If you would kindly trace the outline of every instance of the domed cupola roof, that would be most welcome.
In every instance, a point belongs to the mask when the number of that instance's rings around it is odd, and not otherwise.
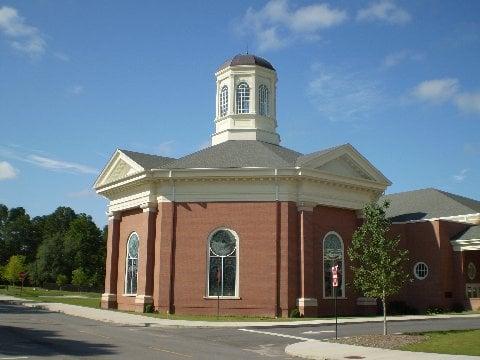
[[[265,59],[261,57],[255,55],[249,54],[237,54],[232,58],[228,60],[218,68],[217,72],[229,66],[250,65],[255,65],[259,66],[275,71],[275,70],[271,63]]]

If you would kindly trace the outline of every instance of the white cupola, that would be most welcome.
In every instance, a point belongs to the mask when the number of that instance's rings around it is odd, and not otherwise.
[[[247,54],[245,55],[237,55],[223,64],[216,72],[216,105],[215,132],[212,137],[212,146],[230,140],[256,140],[278,145],[280,142],[280,138],[276,131],[277,126],[276,117],[276,87],[277,79],[276,72],[272,65],[266,60],[257,56]]]

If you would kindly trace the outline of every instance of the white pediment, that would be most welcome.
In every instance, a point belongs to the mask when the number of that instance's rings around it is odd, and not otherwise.
[[[316,168],[318,170],[337,175],[353,178],[359,178],[369,180],[374,180],[372,176],[370,175],[355,163],[353,159],[347,155],[343,155],[322,165]]]
[[[322,152],[315,156],[310,158],[300,166],[303,167],[318,170],[326,173],[354,179],[373,181],[385,185],[391,185],[391,182],[350,144],[346,144],[335,148],[329,151]]]
[[[97,179],[94,185],[94,189],[117,181],[130,176],[134,174],[139,173],[145,170],[144,168],[130,158],[120,150],[117,150],[112,157]]]

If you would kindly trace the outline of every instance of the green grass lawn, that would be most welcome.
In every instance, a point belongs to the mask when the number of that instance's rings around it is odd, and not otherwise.
[[[40,302],[52,302],[83,306],[95,308],[99,308],[100,304],[101,294],[88,292],[75,292],[55,290],[50,290],[38,288],[24,287],[23,290],[19,287],[8,286],[8,290],[5,288],[0,288],[0,294],[7,295]]]
[[[435,353],[480,356],[480,330],[467,330],[465,331],[453,331],[431,332],[423,333],[426,337],[425,341],[415,344],[407,345],[401,348],[401,350]]]

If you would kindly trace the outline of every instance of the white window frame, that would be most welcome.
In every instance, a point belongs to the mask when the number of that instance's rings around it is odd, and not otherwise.
[[[227,85],[223,85],[220,91],[219,98],[219,109],[220,117],[226,116],[228,113],[228,87]]]
[[[345,266],[345,254],[344,243],[343,239],[337,232],[333,231],[329,231],[324,237],[322,241],[322,283],[323,299],[333,299],[335,296],[326,296],[325,293],[326,286],[325,279],[325,258],[324,254],[325,246],[325,240],[329,235],[333,235],[337,236],[341,243],[342,253],[342,287],[341,285],[342,291],[342,296],[337,297],[337,299],[346,299],[345,286],[346,281]]]
[[[207,239],[206,254],[207,258],[206,265],[207,263],[206,270],[206,284],[205,299],[240,299],[239,292],[239,272],[240,274],[239,257],[240,252],[239,243],[239,237],[237,233],[233,230],[229,228],[221,227],[215,229],[211,231]],[[209,296],[210,264],[210,242],[214,234],[221,230],[228,231],[233,235],[236,241],[236,263],[235,286],[235,295],[231,296]]]
[[[251,91],[250,87],[246,81],[240,81],[242,82],[238,83],[235,89],[236,109],[236,113],[239,114],[245,114],[250,113]]]
[[[126,246],[125,268],[124,287],[124,296],[132,296],[132,297],[137,295],[137,293],[127,293],[128,268],[129,252],[129,243],[131,238],[134,234],[136,235],[138,240],[137,258],[137,292],[138,290],[138,277],[139,259],[140,239],[140,238],[137,232],[134,231],[129,234]]]
[[[267,86],[263,84],[262,83],[259,87],[258,91],[259,97],[259,114],[262,116],[269,116],[269,90]]]
[[[413,268],[413,273],[416,279],[420,280],[424,280],[428,277],[429,273],[429,269],[428,265],[424,262],[420,261],[421,262],[416,262]],[[424,265],[426,268],[426,272],[424,276],[419,276],[421,275],[417,274],[417,270],[420,265]]]

